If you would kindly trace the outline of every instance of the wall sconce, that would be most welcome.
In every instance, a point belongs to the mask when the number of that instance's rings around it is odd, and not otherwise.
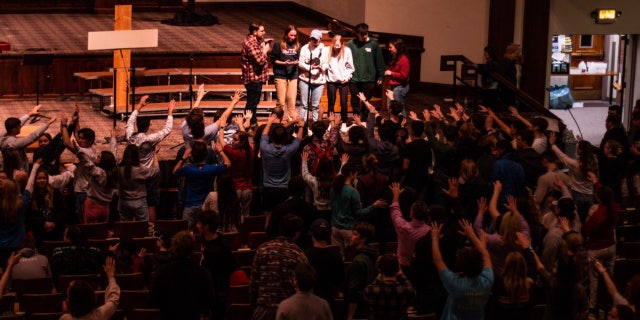
[[[591,13],[591,17],[595,20],[596,24],[609,24],[613,23],[616,19],[616,18],[621,16],[622,11],[617,11],[614,9],[597,9]]]

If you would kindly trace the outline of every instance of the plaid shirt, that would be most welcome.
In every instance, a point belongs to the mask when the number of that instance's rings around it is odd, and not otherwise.
[[[268,67],[268,56],[264,54],[260,45],[257,39],[254,35],[250,34],[244,40],[241,53],[242,73],[244,84],[247,84],[253,82],[260,82],[265,83],[269,80]]]
[[[366,287],[365,292],[365,299],[370,307],[371,315],[370,319],[376,320],[383,319],[407,319],[407,308],[412,304],[415,294],[414,289],[404,274],[398,276],[396,281],[382,281],[377,279],[371,284]]]
[[[263,244],[257,248],[251,271],[250,288],[250,298],[253,306],[277,307],[281,301],[291,296],[296,292],[293,282],[295,268],[300,262],[308,263],[307,257],[301,249],[288,239],[281,237],[276,238]]]

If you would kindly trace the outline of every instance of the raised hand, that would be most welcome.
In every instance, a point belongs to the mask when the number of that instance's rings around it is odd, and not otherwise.
[[[346,164],[349,160],[349,155],[347,153],[343,153],[340,158],[341,164]]]
[[[473,228],[470,222],[464,219],[459,219],[458,223],[461,229],[460,233],[470,239],[471,239],[476,236],[474,232]]]
[[[478,211],[478,215],[484,214],[488,209],[487,203],[487,199],[485,197],[481,197],[477,202]]]
[[[442,190],[445,194],[451,198],[458,198],[459,194],[459,187],[457,178],[449,178],[448,181],[448,186],[449,188],[445,190],[444,187]]]
[[[531,240],[522,232],[516,232],[517,242],[523,249],[528,249],[531,245]]]
[[[309,159],[309,155],[307,151],[303,151],[301,154],[301,159],[303,162],[304,163],[308,162]]]
[[[431,117],[430,111],[426,108],[422,111],[423,116],[427,122],[430,121]]]
[[[30,116],[32,116],[38,113],[40,108],[41,108],[41,105],[37,105],[33,107],[28,114]]]
[[[145,95],[142,97],[141,98],[139,102],[139,108],[138,110],[142,109],[143,107],[147,105],[147,102],[146,102],[149,97],[149,95]]]
[[[518,212],[517,205],[517,201],[515,197],[511,195],[508,195],[507,198],[507,202],[505,205],[506,208],[513,214],[517,213]]]
[[[360,101],[364,102],[368,100],[367,99],[363,92],[359,92],[357,95],[357,96],[360,100]]]
[[[419,119],[417,115],[414,111],[410,111],[409,114],[409,119],[411,119],[413,121],[419,121]]]
[[[391,101],[394,101],[394,97],[393,92],[392,90],[387,89],[385,92],[386,97]]]
[[[437,223],[439,222],[433,222],[430,224],[431,230],[431,235],[432,241],[439,241],[440,237],[441,239],[441,234],[442,226],[444,225]]]
[[[496,193],[500,193],[502,190],[502,185],[500,181],[498,180],[496,180],[493,185],[494,185],[494,189],[493,192]]]
[[[239,90],[236,90],[234,94],[231,98],[232,102],[237,103],[240,101],[242,95],[242,91],[238,89]]]
[[[548,141],[550,145],[554,145],[557,140],[557,138],[556,133],[552,131],[552,132],[549,133]]]
[[[393,182],[389,187],[393,195],[394,200],[395,199],[399,199],[399,196],[404,192],[404,188],[401,188],[400,183],[396,182]]]

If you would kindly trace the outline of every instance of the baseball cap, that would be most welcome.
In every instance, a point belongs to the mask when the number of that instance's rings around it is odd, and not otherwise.
[[[311,31],[310,38],[312,38],[317,40],[321,40],[323,36],[321,31],[317,29],[315,29]]]
[[[322,219],[319,218],[319,219],[314,220],[311,226],[311,230],[317,230],[330,229],[329,224],[326,220]]]

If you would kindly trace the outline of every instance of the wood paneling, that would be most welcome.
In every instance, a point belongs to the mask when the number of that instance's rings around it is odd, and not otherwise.
[[[513,42],[514,36],[516,1],[512,0],[490,0],[489,15],[489,22],[488,45],[493,47],[496,50],[497,56],[501,58],[507,45]]]
[[[54,56],[52,66],[40,66],[40,78],[41,96],[52,96],[86,94],[90,86],[98,87],[99,81],[90,82],[73,77],[73,73],[83,71],[104,71],[109,69],[113,62],[113,57],[109,55],[66,55],[64,56]],[[21,66],[22,58],[4,56],[0,61],[0,87],[0,98],[15,98],[35,96],[35,88],[36,66]],[[189,55],[177,56],[172,54],[150,55],[138,55],[132,54],[132,67],[161,68],[174,67],[189,68]],[[194,67],[205,68],[235,68],[240,67],[239,53],[232,55],[194,55]],[[162,84],[166,84],[166,77],[139,78],[139,85],[156,85],[160,80]],[[224,83],[240,83],[240,76],[228,76],[217,78]],[[188,83],[187,76],[172,77],[172,83]]]
[[[545,84],[546,84],[547,57],[549,53],[549,45],[551,40],[548,35],[549,25],[550,0],[525,0],[524,22],[523,33],[523,42],[522,46],[524,59],[522,69],[520,89],[537,101],[543,104],[548,94]]]

